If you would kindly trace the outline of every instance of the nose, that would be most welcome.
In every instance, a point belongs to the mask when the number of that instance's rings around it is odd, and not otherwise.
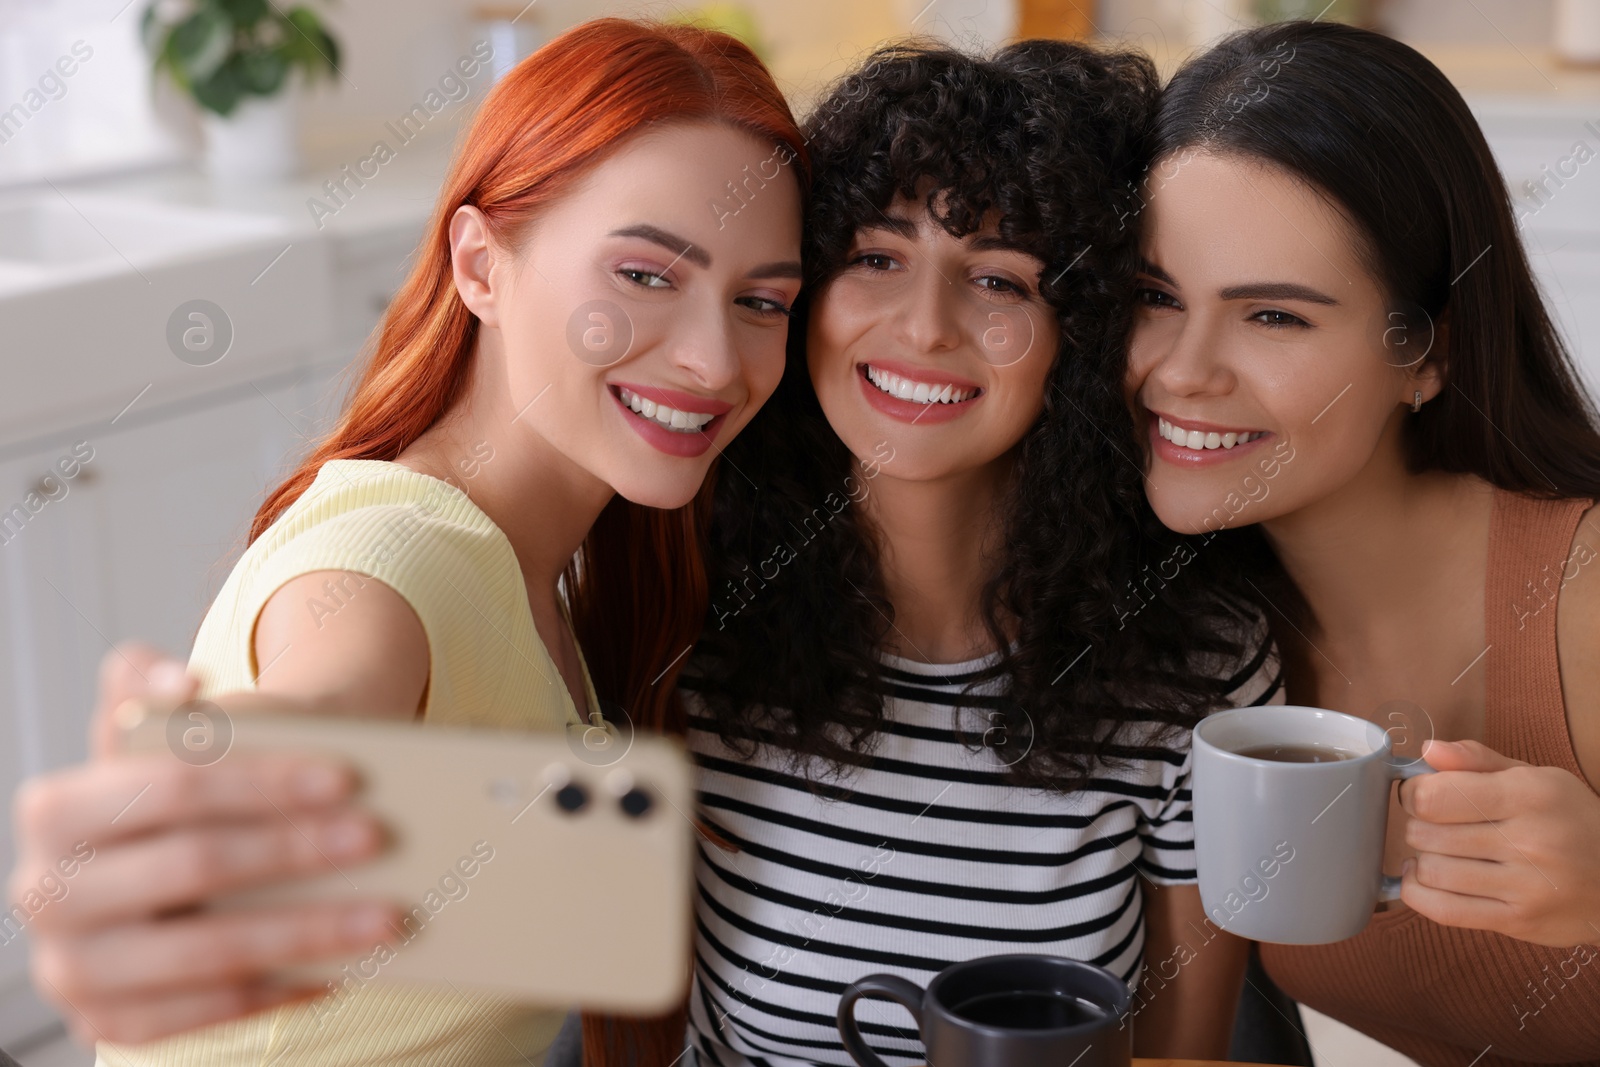
[[[959,346],[962,332],[959,311],[960,304],[950,286],[936,271],[923,271],[906,287],[897,316],[897,331],[902,341],[913,351],[930,352],[950,350]]]
[[[1226,394],[1233,386],[1233,375],[1222,355],[1222,346],[1217,323],[1207,323],[1201,316],[1185,315],[1181,325],[1163,337],[1146,339],[1143,344],[1156,346],[1156,350],[1145,352],[1140,362],[1152,367],[1147,378],[1152,379],[1170,396],[1182,397]]]
[[[734,338],[733,323],[729,315],[720,308],[708,308],[696,313],[685,326],[672,350],[672,363],[687,373],[694,383],[711,392],[722,390],[739,378],[742,370],[742,359]]]

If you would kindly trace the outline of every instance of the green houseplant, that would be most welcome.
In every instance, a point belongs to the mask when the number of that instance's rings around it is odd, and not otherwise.
[[[284,10],[270,0],[188,0],[175,4],[158,0],[145,10],[142,25],[143,40],[154,58],[154,74],[168,76],[204,109],[226,117],[249,96],[273,97],[281,92],[291,72],[299,68],[310,82],[322,74],[331,79],[337,76],[341,48],[314,11],[302,4]]]
[[[290,175],[299,167],[292,95],[296,80],[306,85],[339,77],[340,45],[314,10],[302,4],[286,7],[273,0],[155,0],[145,10],[140,31],[153,62],[153,77],[166,77],[200,107],[207,140],[207,162],[213,175],[234,178],[276,178]]]

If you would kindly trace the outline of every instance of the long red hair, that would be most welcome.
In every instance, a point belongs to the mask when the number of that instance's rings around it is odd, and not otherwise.
[[[453,283],[448,227],[458,207],[471,204],[481,210],[501,247],[512,247],[529,222],[636,131],[667,122],[721,121],[788,147],[802,191],[808,176],[804,139],[782,95],[758,57],[732,36],[698,28],[606,18],[589,21],[557,37],[515,67],[486,97],[455,157],[411,270],[388,309],[359,379],[335,428],[266,500],[251,525],[252,542],[311,485],[323,464],[334,459],[393,460],[448,410],[464,390],[475,345],[476,319],[460,300]],[[600,697],[623,708],[638,730],[678,733],[684,729],[674,681],[704,622],[709,593],[702,552],[713,477],[709,476],[693,503],[671,511],[642,507],[617,497],[605,508],[566,575],[565,585],[577,635]],[[656,1020],[584,1016],[585,1060],[588,1067],[667,1067],[681,1054],[687,1016],[682,1009]]]

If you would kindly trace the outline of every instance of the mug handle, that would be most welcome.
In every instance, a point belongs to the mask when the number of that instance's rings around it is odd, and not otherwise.
[[[1435,769],[1419,757],[1409,762],[1402,762],[1391,759],[1388,764],[1390,781],[1403,781],[1425,774],[1436,773]],[[1384,902],[1398,900],[1401,894],[1402,878],[1385,874],[1384,873],[1378,899]]]
[[[920,1031],[922,1024],[921,1007],[925,991],[908,980],[897,976],[880,974],[868,976],[850,984],[842,993],[837,1013],[837,1025],[846,1049],[855,1061],[863,1067],[889,1067],[869,1047],[860,1032],[854,1013],[855,1002],[862,998],[891,1000],[901,1005],[912,1014]]]

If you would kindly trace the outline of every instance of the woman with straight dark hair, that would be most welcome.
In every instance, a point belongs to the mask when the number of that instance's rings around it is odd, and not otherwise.
[[[1184,67],[1166,89],[1140,215],[1144,261],[1127,383],[1146,447],[1147,493],[1158,516],[1202,555],[1215,554],[1274,618],[1292,702],[1342,710],[1388,726],[1400,752],[1419,753],[1441,773],[1405,782],[1391,811],[1385,869],[1402,872],[1404,905],[1377,915],[1359,936],[1328,946],[1261,945],[1264,967],[1290,995],[1430,1065],[1600,1064],[1600,933],[1600,722],[1600,570],[1586,566],[1600,553],[1600,436],[1592,407],[1539,297],[1493,157],[1465,102],[1439,70],[1405,44],[1338,24],[1286,23],[1234,36]]]

